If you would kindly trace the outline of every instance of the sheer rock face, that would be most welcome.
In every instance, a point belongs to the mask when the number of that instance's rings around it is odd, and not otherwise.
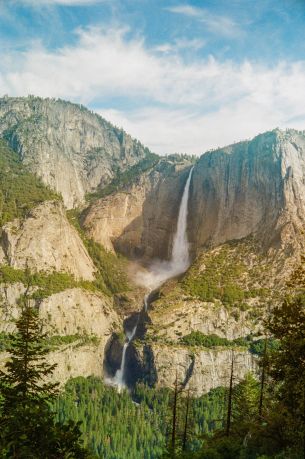
[[[103,371],[104,341],[101,341],[99,345],[90,344],[86,345],[79,345],[79,344],[63,346],[60,347],[55,351],[48,353],[48,363],[57,365],[52,376],[52,381],[58,381],[62,387],[70,378],[81,376],[85,377],[96,376],[101,378],[104,376]]]
[[[2,229],[2,247],[9,265],[15,268],[22,269],[28,268],[34,271],[64,271],[73,274],[76,279],[94,280],[95,267],[82,241],[77,232],[70,224],[66,217],[63,206],[60,202],[53,201],[44,203],[35,208],[25,220],[15,220],[6,224]]]
[[[190,216],[189,237],[194,248],[205,246],[216,246],[226,241],[243,238],[253,233],[266,249],[291,249],[299,243],[300,230],[305,218],[305,134],[292,130],[285,132],[276,130],[258,136],[249,142],[242,142],[219,150],[204,154],[197,164],[194,171],[190,199]]]
[[[74,378],[80,376],[87,377],[92,376],[103,377],[103,366],[104,344],[105,343],[101,342],[98,345],[92,344],[83,345],[79,343],[75,343],[58,347],[57,349],[48,353],[47,358],[47,363],[52,365],[55,364],[56,366],[51,377],[52,382],[58,382],[62,387],[70,378]],[[10,355],[6,352],[0,352],[0,370],[4,370],[4,366]]]
[[[0,135],[8,140],[11,147],[18,151],[25,164],[53,189],[62,194],[66,208],[72,208],[83,202],[85,194],[95,189],[99,185],[105,185],[112,179],[118,170],[122,171],[138,162],[145,157],[148,152],[138,141],[134,140],[121,129],[116,128],[99,116],[81,106],[58,100],[34,98],[5,98],[0,99]]]
[[[241,142],[203,155],[195,166],[190,188],[188,226],[188,234],[192,255],[195,256],[201,248],[214,247],[226,241],[242,239],[252,234],[269,253],[282,249],[289,255],[296,249],[303,247],[300,235],[305,218],[305,134],[290,130],[286,132],[276,130],[258,136],[251,141]],[[109,248],[113,247],[126,254],[146,258],[169,258],[176,225],[179,206],[189,167],[159,166],[140,177],[136,183],[119,192],[100,200],[90,208],[85,221],[85,225],[92,237]]]
[[[15,321],[19,318],[20,308],[18,305],[18,301],[21,295],[25,293],[26,287],[21,283],[17,282],[10,284],[0,284],[0,332],[9,333],[14,333],[16,330],[16,326]]]
[[[38,300],[31,300],[34,307],[38,309],[39,316],[44,325],[44,331],[50,335],[68,335],[95,336],[106,340],[114,330],[116,330],[121,326],[121,322],[113,307],[113,301],[106,296],[100,293],[95,293],[79,288],[72,288],[53,294],[46,298]],[[20,306],[18,306],[18,301],[25,292],[26,288],[22,283],[16,283],[5,285],[0,283],[0,332],[14,332],[16,329],[15,320],[18,319],[20,312]],[[29,294],[38,288],[33,287]]]
[[[233,353],[231,349],[220,348],[206,349],[195,348],[187,349],[186,347],[162,344],[157,343],[148,345],[134,347],[130,345],[127,357],[127,380],[134,383],[140,380],[149,383],[154,383],[158,387],[169,387],[173,388],[175,384],[176,376],[180,385],[185,389],[190,389],[193,396],[200,396],[219,386],[226,386],[229,384],[231,369],[232,356],[233,354],[234,365],[233,374],[235,383],[242,380],[248,372],[258,373],[257,358],[250,353],[240,349],[235,349]],[[128,364],[132,351],[134,355],[132,359],[133,365]]]
[[[163,301],[170,303],[171,307],[159,313],[152,310],[150,313],[150,317],[154,326],[153,333],[159,337],[168,339],[174,342],[179,340],[183,336],[190,334],[191,332],[198,331],[206,335],[216,334],[218,336],[232,340],[249,335],[256,331],[254,321],[249,319],[249,311],[240,311],[237,307],[237,311],[230,311],[220,302],[206,302],[193,298],[186,299],[181,295],[182,301],[177,298],[174,306],[169,302],[172,301],[165,296]]]
[[[192,394],[199,396],[219,386],[224,386],[228,385],[230,378],[232,351],[224,349],[199,350],[192,352],[184,348],[179,348],[173,349],[167,346],[152,345],[152,349],[154,357],[154,365],[158,368],[157,385],[160,387],[174,387],[177,370],[178,381],[183,383],[184,387],[191,390]],[[255,372],[258,368],[254,357],[250,353],[241,351],[234,351],[234,358],[235,365],[234,372],[234,377],[239,381],[243,379],[246,373],[250,371]]]
[[[62,345],[50,352],[47,357],[48,363],[57,364],[52,380],[64,384],[70,377],[94,375],[103,377],[103,364],[106,342],[114,331],[122,328],[121,321],[114,309],[112,300],[100,293],[94,293],[78,288],[73,288],[54,294],[42,300],[32,300],[33,304],[38,310],[39,316],[44,324],[44,331],[51,335],[62,336],[80,335],[79,339],[67,345]],[[13,333],[17,330],[14,321],[19,317],[20,311],[18,300],[25,291],[24,285],[20,283],[5,285],[0,285],[0,332]],[[7,353],[0,353],[0,368],[8,357]],[[95,342],[90,342],[91,336],[95,336]],[[87,345],[83,340],[85,336],[88,341]]]
[[[44,299],[39,306],[39,314],[44,323],[47,332],[57,335],[94,335],[105,340],[109,337],[112,331],[120,326],[120,322],[116,313],[113,308],[113,303],[111,299],[99,293],[94,293],[78,288],[63,291]]]
[[[176,229],[180,201],[190,166],[189,162],[177,164],[163,159],[158,165],[138,178],[135,182],[121,191],[99,200],[89,208],[84,221],[84,226],[90,237],[111,250],[115,249],[128,257],[149,259],[156,258],[166,259],[170,258],[173,235]]]

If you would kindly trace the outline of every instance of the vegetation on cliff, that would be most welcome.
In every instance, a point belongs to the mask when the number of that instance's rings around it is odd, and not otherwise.
[[[281,306],[275,308],[266,329],[279,341],[279,346],[275,349],[269,349],[266,345],[261,356],[261,370],[260,381],[257,381],[250,375],[233,390],[230,397],[231,403],[227,403],[227,419],[223,429],[217,430],[211,438],[206,438],[204,445],[198,453],[186,452],[180,457],[192,459],[204,458],[209,459],[250,459],[254,458],[302,459],[305,454],[305,370],[304,357],[305,353],[305,294],[285,300]]]
[[[161,457],[192,459],[272,459],[299,459],[303,456],[305,436],[304,402],[305,372],[304,364],[305,344],[305,295],[284,302],[281,307],[277,307],[268,324],[268,332],[274,336],[274,340],[258,341],[256,350],[260,357],[261,372],[258,379],[250,373],[241,381],[236,381],[234,371],[234,353],[232,371],[228,376],[227,389],[219,388],[199,398],[194,399],[178,386],[175,414],[175,451],[172,450],[174,392],[169,389],[152,389],[140,384],[130,393],[117,394],[116,390],[105,386],[101,380],[94,378],[78,378],[69,382],[64,392],[56,401],[55,406],[59,422],[63,422],[69,417],[82,422],[81,428],[85,444],[93,449],[97,457],[123,459],[151,459]]]
[[[230,242],[208,252],[203,252],[195,262],[180,283],[185,293],[198,298],[204,301],[213,301],[217,299],[227,306],[238,306],[242,309],[248,309],[247,300],[251,298],[260,298],[264,299],[270,295],[270,291],[265,287],[260,287],[257,281],[260,280],[266,271],[267,267],[255,252],[252,241],[245,241],[239,242]],[[251,268],[248,267],[250,263]]]
[[[57,395],[57,388],[58,384],[45,379],[51,377],[55,366],[47,364],[45,359],[48,351],[45,345],[45,337],[41,332],[41,324],[36,311],[31,307],[26,292],[22,299],[22,312],[17,322],[17,332],[7,344],[7,350],[10,356],[5,365],[5,371],[0,371],[0,454],[2,458],[39,459],[63,459],[69,457],[77,459],[84,459],[90,457],[89,453],[81,446],[80,433],[78,424],[69,420],[65,423],[56,422],[55,417],[50,405]]]
[[[0,226],[16,218],[22,218],[26,216],[29,210],[45,200],[50,200],[59,199],[58,195],[46,187],[34,174],[30,173],[22,163],[20,158],[17,153],[10,149],[7,145],[5,141],[0,139]]]
[[[189,334],[184,336],[180,340],[180,342],[188,346],[211,348],[218,347],[228,347],[232,348],[237,347],[244,347],[249,350],[252,354],[262,355],[264,349],[264,345],[266,340],[264,338],[256,339],[251,335],[244,337],[237,338],[233,340],[228,339],[214,334],[207,335],[202,333],[198,331],[194,331]],[[272,338],[268,338],[267,343],[268,349],[273,350],[277,349],[279,345],[279,340]]]
[[[94,200],[99,199],[121,190],[127,185],[129,185],[137,180],[142,174],[155,166],[159,161],[160,157],[146,149],[146,156],[136,164],[130,167],[122,173],[118,168],[115,172],[114,178],[109,184],[93,193],[88,194],[86,197],[89,202]]]
[[[91,291],[101,291],[104,293],[109,295],[109,291],[103,283],[101,279],[94,281],[76,280],[74,276],[68,273],[54,271],[54,272],[47,273],[42,271],[38,272],[29,272],[26,268],[25,270],[17,269],[7,265],[2,265],[0,268],[0,283],[7,284],[12,284],[18,282],[25,284],[29,281],[32,288],[30,297],[34,299],[43,299],[67,289],[76,288],[80,288]]]
[[[105,291],[109,294],[118,293],[128,290],[129,286],[126,273],[126,260],[121,256],[116,255],[108,251],[100,244],[87,237],[85,232],[82,228],[81,223],[81,212],[76,209],[67,212],[70,223],[72,223],[79,233],[89,254],[97,269],[96,281],[94,281],[94,285],[101,290]]]

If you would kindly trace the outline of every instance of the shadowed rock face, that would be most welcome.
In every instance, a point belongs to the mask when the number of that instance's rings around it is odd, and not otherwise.
[[[134,140],[122,130],[114,127],[98,115],[93,113],[81,106],[63,101],[33,97],[21,98],[5,98],[0,99],[0,136],[7,139],[11,147],[19,153],[25,164],[53,189],[62,194],[66,208],[72,208],[82,203],[86,193],[90,192],[100,185],[106,185],[113,178],[117,171],[123,171],[127,168],[137,163],[148,154],[148,149],[143,147],[138,141]]]
[[[85,279],[91,281],[95,278],[95,273],[96,269],[77,231],[69,224],[62,203],[55,201],[53,202],[47,201],[34,208],[25,220],[21,220],[17,219],[6,224],[2,229],[2,236],[0,242],[7,261],[10,266],[19,269],[24,269],[27,267],[34,271],[63,271],[74,275],[76,279]]]
[[[188,226],[188,235],[192,254],[194,257],[200,248],[215,246],[227,241],[241,239],[253,234],[264,249],[285,249],[288,253],[294,250],[299,243],[300,230],[305,218],[305,134],[292,130],[285,132],[276,130],[258,136],[251,141],[241,142],[203,155],[195,166],[190,188]],[[179,168],[164,161],[151,171],[140,177],[137,182],[118,193],[100,200],[91,207],[84,222],[86,228],[94,239],[111,249],[115,248],[127,256],[147,259],[156,258],[169,259],[173,238],[176,228],[179,204],[189,169],[189,163]]]
[[[84,226],[90,236],[110,250],[116,250],[131,258],[143,258],[148,260],[152,258],[170,259],[173,235],[176,231],[177,219],[181,197],[189,171],[190,163],[179,165],[163,160],[153,170],[144,174],[133,184],[120,192],[97,201],[88,211],[84,221]]]

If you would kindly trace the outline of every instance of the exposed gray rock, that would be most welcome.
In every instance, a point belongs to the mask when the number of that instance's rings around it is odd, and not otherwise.
[[[285,258],[304,247],[302,233],[305,217],[305,132],[276,130],[258,136],[251,141],[241,142],[203,155],[195,165],[190,188],[188,225],[188,234],[193,257],[202,248],[214,247],[224,242],[243,238],[252,235],[258,240],[262,248],[272,254],[276,254],[278,250],[285,251]],[[181,167],[168,164],[164,161],[143,176],[134,184],[117,193],[100,200],[90,208],[85,221],[85,225],[91,236],[109,248],[114,247],[125,254],[150,259],[155,257],[168,258],[170,254],[173,236],[175,232],[179,205],[189,168],[187,162]]]
[[[286,132],[275,130],[255,137],[252,141],[242,142],[205,154],[201,157],[194,170],[190,198],[190,223],[188,231],[194,251],[203,246],[216,246],[228,240],[239,239],[254,234],[265,248],[292,250],[298,246],[305,217],[305,133],[292,130]]]
[[[52,295],[41,302],[39,306],[39,316],[44,321],[46,330],[53,334],[60,335],[93,335],[107,339],[111,334],[114,329],[119,329],[121,324],[117,314],[113,308],[113,301],[104,295],[98,293],[94,293],[78,288],[63,291]]]
[[[176,376],[177,375],[179,384],[182,384],[184,388],[189,389],[194,396],[199,396],[219,386],[225,386],[229,385],[231,367],[232,351],[228,349],[221,348],[217,349],[205,349],[195,348],[191,350],[184,347],[176,347],[157,344],[151,345],[151,356],[147,362],[147,349],[144,347],[138,350],[140,359],[143,366],[143,373],[147,379],[151,371],[158,387],[174,387]],[[247,372],[257,372],[257,362],[255,357],[248,352],[240,350],[234,350],[234,378],[235,383],[243,379]],[[153,357],[154,366],[150,365]]]
[[[122,325],[121,321],[113,308],[113,304],[111,299],[99,293],[94,293],[78,288],[66,290],[50,296],[41,301],[32,300],[33,306],[37,307],[39,315],[44,324],[44,330],[49,336],[58,335],[79,335],[79,339],[68,345],[62,345],[47,355],[47,361],[52,364],[58,364],[51,379],[64,384],[70,377],[95,375],[103,377],[103,364],[106,342],[114,331],[121,329]],[[17,301],[25,291],[24,284],[18,283],[5,285],[0,285],[0,332],[12,333],[16,331],[15,320],[20,316],[20,308]],[[8,357],[8,353],[0,353],[0,367],[3,366]],[[89,341],[94,336],[94,341]]]
[[[64,271],[72,274],[78,279],[94,280],[95,267],[83,243],[76,230],[72,227],[67,219],[63,206],[60,202],[55,201],[53,202],[45,202],[32,210],[29,216],[24,220],[15,220],[6,224],[2,229],[2,247],[4,251],[9,265],[15,268],[24,269],[27,267],[35,271]]]
[[[149,152],[139,142],[133,139],[122,130],[115,127],[98,115],[91,112],[82,106],[58,100],[37,98],[39,97],[15,98],[4,97],[0,101],[0,135],[8,140],[11,147],[19,153],[25,163],[48,185],[53,189],[62,194],[65,204],[69,209],[83,202],[85,194],[95,189],[100,185],[105,185],[112,179],[118,170],[122,171],[140,161]]]
[[[181,196],[190,165],[189,161],[178,163],[162,160],[158,165],[138,178],[135,182],[121,191],[99,200],[91,206],[86,215],[84,226],[88,233],[93,239],[102,244],[108,249],[113,250],[113,247],[120,252],[130,257],[150,259],[155,257],[165,259],[170,257],[173,234],[176,230],[177,218]]]
[[[11,333],[16,330],[15,320],[18,319],[20,312],[20,308],[18,305],[18,301],[21,295],[25,292],[26,288],[23,284],[18,282],[19,283],[7,284],[1,284],[0,287],[0,332]]]

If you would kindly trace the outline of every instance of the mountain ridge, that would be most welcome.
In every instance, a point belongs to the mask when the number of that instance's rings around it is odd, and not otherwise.
[[[138,141],[133,139],[122,129],[118,129],[99,115],[92,112],[82,106],[55,99],[44,99],[31,96],[26,98],[11,98],[7,97],[0,99],[0,136],[4,137],[12,148],[18,152],[23,162],[29,166],[32,172],[36,173],[44,183],[62,195],[67,208],[71,208],[82,204],[86,193],[92,192],[100,185],[107,185],[118,171],[123,171],[152,153]]]
[[[281,296],[291,272],[297,267],[305,246],[302,230],[305,218],[305,135],[303,131],[274,129],[249,140],[204,153],[195,163],[193,158],[182,156],[156,157],[125,133],[76,104],[33,98],[0,99],[0,134],[21,157],[23,166],[39,177],[50,188],[57,190],[64,198],[54,202],[52,192],[44,192],[21,213],[12,213],[1,229],[0,259],[1,263],[0,284],[1,301],[0,332],[7,332],[9,319],[18,316],[18,299],[23,292],[26,267],[42,278],[44,286],[59,274],[59,285],[43,289],[44,297],[37,301],[42,288],[34,284],[35,304],[44,320],[49,321],[49,332],[59,343],[71,340],[69,346],[60,344],[56,356],[63,352],[59,373],[62,381],[78,374],[113,374],[120,364],[122,355],[122,323],[126,326],[126,315],[133,311],[130,323],[137,319],[143,300],[143,290],[134,284],[134,276],[130,276],[130,291],[96,290],[97,277],[106,275],[118,252],[139,263],[136,269],[146,270],[154,259],[169,260],[171,253],[181,198],[190,168],[194,165],[189,197],[188,234],[192,264],[187,273],[169,281],[155,293],[149,312],[152,323],[146,324],[140,341],[130,345],[126,356],[129,378],[133,383],[138,380],[169,386],[174,381],[175,365],[180,365],[180,375],[199,394],[211,387],[216,387],[229,372],[228,350],[215,347],[205,351],[200,344],[189,347],[186,337],[194,333],[216,335],[225,339],[234,347],[233,340],[250,336],[259,340],[262,324],[271,304],[280,300],[269,293],[276,286]],[[240,376],[255,368],[255,358],[249,354],[246,339],[240,351],[244,363],[238,370]],[[66,214],[66,210],[74,207],[75,226],[81,231],[77,234]],[[114,253],[103,261],[98,243]],[[205,381],[203,373],[206,364],[214,378],[211,384]],[[77,369],[76,354],[83,362]],[[193,350],[196,355],[195,362],[191,357]]]

